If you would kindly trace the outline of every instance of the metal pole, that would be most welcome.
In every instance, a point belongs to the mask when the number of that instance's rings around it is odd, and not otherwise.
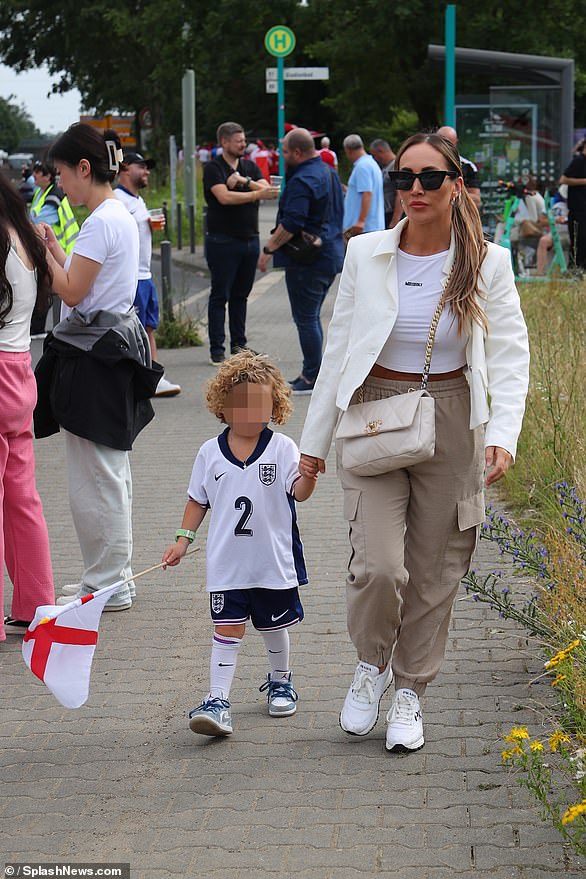
[[[171,226],[173,229],[176,221],[176,214],[177,192],[176,184],[177,168],[177,155],[176,140],[174,135],[170,135],[169,140],[169,162],[170,178],[171,200]]]
[[[285,166],[283,154],[283,142],[285,135],[285,108],[284,85],[284,60],[280,55],[277,59],[278,81],[278,127],[279,149],[279,175],[284,178],[285,172]]]
[[[446,6],[445,15],[445,90],[444,113],[444,125],[455,126],[455,58],[456,36],[456,7],[453,3]]]
[[[182,251],[182,219],[183,221],[182,212],[182,205],[179,201],[176,206],[177,233],[177,249]]]
[[[185,187],[184,192],[185,203],[187,207],[193,205],[194,209],[196,204],[196,183],[195,150],[196,143],[195,134],[195,77],[193,69],[185,71],[182,82],[183,128],[184,174]]]
[[[193,204],[189,204],[189,221],[190,243],[190,251],[192,254],[195,253],[195,209]]]
[[[167,240],[161,241],[161,263],[162,297],[163,313],[166,320],[173,320],[172,283],[171,242]]]

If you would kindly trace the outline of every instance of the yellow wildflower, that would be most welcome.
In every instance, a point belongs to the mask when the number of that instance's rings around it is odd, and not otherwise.
[[[510,731],[508,735],[504,737],[504,741],[511,743],[516,743],[525,739],[529,739],[530,736],[526,727],[513,727]]]
[[[570,740],[567,734],[556,731],[549,737],[549,745],[552,752],[557,752],[560,744],[565,743],[569,743]]]
[[[506,763],[512,756],[512,751],[508,750],[504,750],[503,752],[502,750],[502,761]]]
[[[572,650],[573,650],[581,644],[580,639],[576,639],[566,647],[557,653],[546,662],[544,667],[547,669],[553,668],[566,659],[567,659]]]
[[[543,743],[537,740],[534,740],[530,742],[530,749],[535,752],[543,751],[544,748]]]
[[[565,825],[572,822],[580,815],[586,812],[586,799],[579,803],[568,808],[568,809],[562,817],[561,822]]]
[[[558,673],[551,685],[553,687],[555,687],[564,680],[568,677],[564,674]]]

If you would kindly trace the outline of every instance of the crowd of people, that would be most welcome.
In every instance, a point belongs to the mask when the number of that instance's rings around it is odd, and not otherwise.
[[[188,716],[195,733],[224,736],[233,733],[230,693],[247,622],[264,637],[269,668],[264,684],[270,716],[286,717],[298,710],[290,659],[289,628],[304,619],[299,589],[308,579],[294,507],[317,492],[333,441],[350,543],[346,591],[348,632],[357,654],[357,665],[339,716],[346,733],[364,737],[375,727],[385,691],[394,690],[386,715],[386,750],[414,752],[425,744],[421,699],[442,665],[454,599],[473,554],[484,513],[484,489],[504,477],[515,458],[528,385],[529,344],[508,249],[486,241],[479,214],[480,192],[476,166],[459,154],[457,132],[450,128],[412,135],[396,151],[381,137],[366,146],[359,134],[349,133],[341,144],[352,171],[343,186],[331,142],[303,128],[292,128],[281,143],[286,179],[275,178],[274,148],[248,150],[244,127],[230,120],[218,126],[216,151],[201,157],[208,214],[205,251],[211,278],[208,308],[209,360],[217,370],[206,388],[208,407],[225,428],[199,449],[188,486],[188,500],[175,543],[162,553],[165,565],[179,564],[209,511],[206,559],[212,633],[209,691]],[[150,398],[158,392],[179,393],[156,360],[157,295],[152,282],[149,215],[141,195],[153,163],[137,152],[123,154],[114,131],[102,135],[80,123],[59,137],[35,172],[37,188],[29,211],[40,235],[35,235],[23,201],[7,181],[0,179],[0,394],[8,405],[1,407],[0,475],[4,500],[1,551],[14,587],[11,611],[0,631],[23,631],[38,604],[54,602],[47,532],[34,482],[31,424],[33,409],[36,436],[64,431],[70,503],[84,564],[78,583],[64,587],[61,605],[121,580],[105,610],[126,610],[132,607],[132,483],[129,454],[136,436],[154,416]],[[287,381],[269,358],[250,349],[246,332],[247,301],[257,272],[271,265],[282,268],[301,353],[300,374]],[[415,389],[431,416],[432,445],[413,462],[373,452],[387,443],[386,413]],[[586,173],[582,146],[564,173],[571,240],[580,266],[583,226],[580,200]],[[61,320],[48,335],[34,381],[30,367],[30,321],[33,310],[45,307],[52,293],[61,299]],[[299,446],[268,424],[284,425],[291,411],[290,395],[310,397]],[[266,241],[259,240],[259,202],[275,201],[276,224]],[[359,461],[347,453],[354,435],[340,430],[347,414],[357,421],[373,412],[359,431]],[[339,272],[339,287],[325,345],[320,310]],[[86,205],[88,216],[79,229],[71,223],[71,205]],[[545,213],[537,204],[535,224]]]

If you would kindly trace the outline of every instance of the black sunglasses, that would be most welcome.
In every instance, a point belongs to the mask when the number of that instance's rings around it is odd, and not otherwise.
[[[419,179],[422,188],[427,191],[438,190],[442,185],[446,177],[454,179],[458,177],[458,172],[454,171],[434,170],[423,171],[417,174],[407,170],[391,170],[388,173],[391,180],[395,185],[398,190],[409,191],[412,187],[416,179]]]

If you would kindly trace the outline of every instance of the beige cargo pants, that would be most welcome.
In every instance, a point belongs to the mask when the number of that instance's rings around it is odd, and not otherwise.
[[[409,687],[420,695],[438,672],[444,656],[452,609],[461,579],[467,572],[484,515],[483,477],[484,465],[484,429],[469,430],[470,396],[465,376],[429,383],[428,390],[435,399],[436,421],[436,450],[434,458],[414,466],[373,477],[360,477],[344,471],[338,461],[338,473],[344,492],[344,514],[349,523],[350,553],[347,582],[347,613],[349,633],[360,660],[380,667],[392,660],[396,688]],[[365,384],[364,401],[375,400],[407,391],[412,383],[370,377]]]

